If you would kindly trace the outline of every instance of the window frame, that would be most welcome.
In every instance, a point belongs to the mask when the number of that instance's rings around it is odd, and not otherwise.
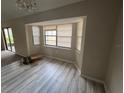
[[[44,40],[44,46],[47,47],[59,48],[64,49],[72,49],[72,35],[68,37],[70,37],[71,38],[70,47],[60,46],[57,44],[58,40],[57,31],[58,33],[58,25],[54,25],[56,26],[56,29],[53,29],[43,30]],[[45,31],[51,31],[52,30],[56,30],[56,36],[55,34],[56,38],[56,45],[52,45],[46,44],[46,38]],[[73,31],[73,24],[72,23],[68,23],[66,24],[71,24],[72,26],[72,31]],[[64,24],[58,24],[61,25],[66,25]],[[67,37],[69,36],[64,36]],[[48,25],[47,24],[47,26],[48,26]],[[52,36],[52,35],[51,34],[51,36]],[[71,32],[71,33],[72,33],[72,32]]]

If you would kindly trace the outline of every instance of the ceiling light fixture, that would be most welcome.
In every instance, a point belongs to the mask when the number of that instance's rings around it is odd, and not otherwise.
[[[21,10],[29,10],[27,11],[31,12],[37,9],[37,5],[36,0],[17,0],[16,3],[17,7]]]

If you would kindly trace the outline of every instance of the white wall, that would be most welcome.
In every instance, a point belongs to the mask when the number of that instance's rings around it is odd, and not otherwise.
[[[121,10],[121,16],[120,14],[119,18],[115,34],[114,41],[113,43],[111,52],[109,62],[110,60],[106,76],[106,84],[108,89],[108,93],[123,93],[123,15]]]
[[[12,19],[10,23],[13,23],[12,28],[14,28],[14,35],[16,42],[16,47],[17,53],[24,55],[28,55],[28,51],[27,46],[28,48],[25,32],[25,24],[30,23],[41,21],[57,19],[60,19],[70,17],[83,16],[87,16],[86,32],[85,45],[83,59],[82,70],[82,74],[89,75],[87,76],[93,77],[102,80],[106,79],[105,78],[105,73],[108,60],[108,55],[109,55],[112,37],[114,35],[112,35],[115,28],[117,16],[118,14],[118,8],[120,4],[120,0],[87,0],[74,4],[51,10],[45,12],[39,13],[21,18],[19,19],[13,20]]]

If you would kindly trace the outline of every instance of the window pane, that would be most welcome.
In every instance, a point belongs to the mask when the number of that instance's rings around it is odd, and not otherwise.
[[[39,45],[40,43],[39,44],[40,40],[39,37],[35,36],[34,35],[34,39],[33,42],[34,40],[34,45]]]
[[[38,26],[32,26],[33,41],[34,45],[39,45],[40,43],[40,30]]]
[[[12,30],[12,28],[8,28],[9,35],[11,44],[12,50],[14,53],[15,51],[14,40]]]
[[[46,44],[51,45],[56,45],[56,36],[46,36]]]
[[[55,45],[56,47],[56,30],[47,30],[49,31],[44,31],[45,33],[45,44],[50,45]]]
[[[53,31],[45,31],[45,35],[56,35],[56,30],[51,30]]]
[[[10,36],[10,40],[13,45],[14,43],[14,42],[12,30],[11,28],[8,28],[8,31]]]
[[[53,40],[49,41],[46,40],[46,44],[49,45],[56,45],[56,41],[51,41]]]
[[[71,47],[71,44],[67,42],[58,42],[58,46],[65,47]]]
[[[71,37],[65,37],[67,36],[63,37],[65,36],[61,37],[63,36],[58,36],[58,42],[66,42],[71,43]]]
[[[49,41],[49,40],[54,41],[56,41],[56,36],[46,36],[46,40]]]
[[[58,46],[67,47],[71,47],[71,37],[58,37],[58,40],[57,44]]]
[[[57,41],[58,39],[57,44],[58,46],[67,47],[71,47],[71,43],[72,29],[72,24],[67,24],[63,25],[58,25],[57,30]]]
[[[9,38],[8,31],[5,27],[4,31],[6,42],[8,50],[11,50]]]
[[[72,36],[72,24],[68,24],[64,25],[58,25],[57,30],[58,30],[57,33],[58,36]]]
[[[32,28],[33,32],[33,36],[40,36],[40,30],[38,26],[33,26]]]

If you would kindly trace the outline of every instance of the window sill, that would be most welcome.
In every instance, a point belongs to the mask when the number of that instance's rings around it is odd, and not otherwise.
[[[49,48],[61,49],[66,50],[72,50],[72,48],[62,47],[52,46],[48,45],[44,45],[44,47]]]

